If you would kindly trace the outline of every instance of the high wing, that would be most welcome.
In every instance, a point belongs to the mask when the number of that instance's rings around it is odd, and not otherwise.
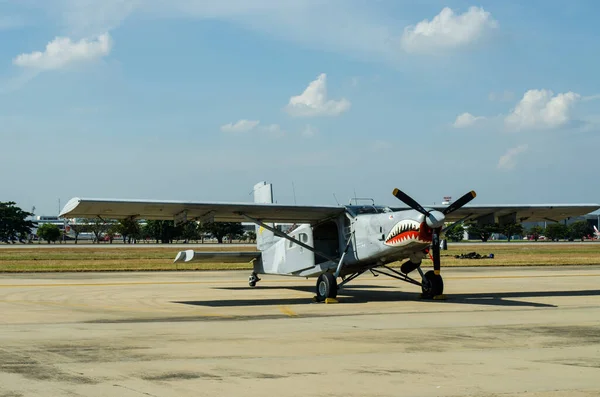
[[[523,222],[558,221],[588,214],[600,208],[600,204],[526,204],[522,205],[467,205],[458,209],[451,213],[446,215],[446,221],[453,222],[463,219],[468,220],[478,220],[484,223],[505,223],[502,221]],[[444,206],[433,206],[432,208],[441,211],[446,207]]]
[[[179,219],[196,220],[207,222],[244,222],[249,220],[243,215],[266,222],[291,223],[307,223],[314,224],[329,218],[334,217],[344,212],[345,208],[341,206],[310,206],[267,204],[241,203],[208,203],[173,201],[139,200],[90,199],[77,197],[70,200],[64,207],[59,216],[63,218],[88,218],[99,217],[105,219],[124,219],[129,217],[150,220],[175,220]]]

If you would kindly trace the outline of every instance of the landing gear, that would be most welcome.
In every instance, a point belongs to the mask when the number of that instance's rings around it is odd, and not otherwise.
[[[438,274],[436,276],[435,271],[431,270],[426,272],[423,276],[422,289],[422,296],[427,299],[431,299],[437,296],[442,296],[444,287],[442,276]]]
[[[257,274],[253,272],[249,277],[249,286],[251,287],[255,287],[257,282],[260,281],[260,278],[258,278]]]
[[[324,301],[328,298],[336,299],[338,288],[336,277],[331,273],[323,273],[318,277],[316,285],[316,300],[320,302]]]

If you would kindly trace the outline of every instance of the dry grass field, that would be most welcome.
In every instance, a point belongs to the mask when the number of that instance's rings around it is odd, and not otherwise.
[[[228,263],[172,263],[180,248],[168,246],[162,247],[148,247],[116,249],[105,249],[97,247],[74,248],[65,244],[65,247],[43,248],[44,247],[13,249],[6,247],[0,248],[0,272],[45,272],[68,271],[150,271],[173,270],[229,270],[252,269],[249,263],[232,264]],[[600,244],[574,244],[564,243],[551,245],[519,244],[508,243],[504,245],[491,245],[481,244],[465,246],[451,244],[448,250],[442,252],[442,266],[530,266],[537,265],[554,266],[577,265],[600,265]],[[239,250],[248,251],[254,248],[224,245],[220,247],[194,248],[200,251],[235,251]],[[494,254],[494,259],[456,259],[454,255],[465,254],[474,251],[482,255]],[[430,266],[430,261],[425,259],[424,266]]]

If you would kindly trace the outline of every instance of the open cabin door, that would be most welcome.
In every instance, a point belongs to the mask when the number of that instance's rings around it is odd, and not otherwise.
[[[276,244],[262,252],[262,265],[265,274],[295,274],[307,269],[315,267],[315,259],[312,251],[301,246],[295,242],[280,237]],[[313,247],[313,233],[310,224],[301,224],[287,235],[309,246]]]
[[[310,250],[305,248],[290,240],[285,240],[285,260],[282,267],[283,272],[288,273],[297,272],[305,269],[314,267],[315,263],[314,253]],[[311,247],[314,247],[313,232],[309,224],[303,224],[298,227],[289,233],[290,236]]]

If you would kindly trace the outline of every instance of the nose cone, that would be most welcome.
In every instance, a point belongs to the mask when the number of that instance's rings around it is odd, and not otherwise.
[[[430,211],[426,218],[426,222],[429,227],[433,229],[437,228],[442,227],[445,221],[445,216],[442,212],[434,210]]]

